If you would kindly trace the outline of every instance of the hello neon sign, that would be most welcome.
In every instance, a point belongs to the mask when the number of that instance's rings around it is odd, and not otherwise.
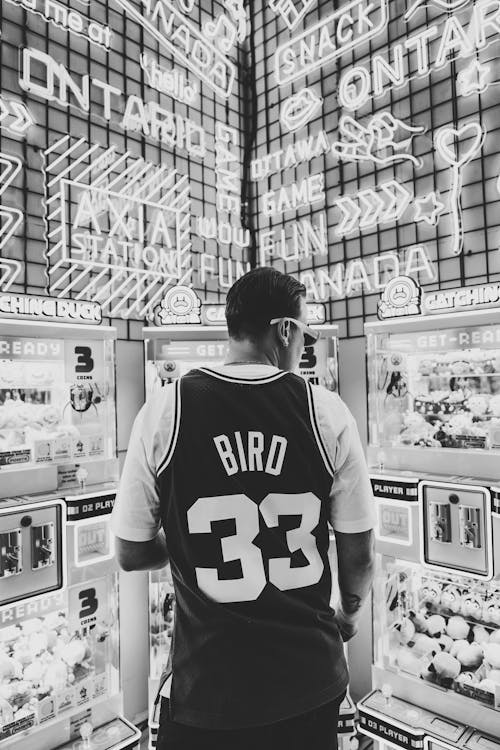
[[[164,50],[181,64],[186,67],[218,95],[226,99],[231,95],[236,77],[236,67],[217,47],[210,38],[200,32],[196,26],[168,0],[141,0],[145,13],[129,0],[115,0],[115,2],[153,38],[157,41]]]

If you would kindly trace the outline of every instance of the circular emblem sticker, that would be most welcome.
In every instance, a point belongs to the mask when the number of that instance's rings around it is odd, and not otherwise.
[[[421,290],[414,280],[406,276],[399,276],[390,280],[384,288],[378,306],[378,316],[382,319],[401,316],[421,314],[420,304]]]
[[[160,304],[154,309],[153,318],[155,325],[159,326],[192,323],[201,323],[200,311],[201,305],[201,301],[196,294],[193,289],[185,286],[176,286],[168,290]]]

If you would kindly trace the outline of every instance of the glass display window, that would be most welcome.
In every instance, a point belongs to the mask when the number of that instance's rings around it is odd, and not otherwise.
[[[500,475],[500,318],[496,310],[473,314],[460,314],[367,325],[369,390],[369,458],[372,465],[402,469],[456,473],[463,471],[472,476],[496,477]]]
[[[0,321],[0,474],[16,473],[16,480],[2,482],[3,495],[47,490],[71,486],[63,467],[74,466],[73,486],[77,486],[76,472],[79,467],[81,482],[91,484],[116,478],[113,466],[116,462],[116,434],[114,329],[83,326],[23,324],[16,328],[12,322]],[[26,487],[27,469],[34,470],[32,483]]]
[[[3,608],[0,629],[0,741],[6,741],[20,733],[35,732],[37,728],[81,712],[117,693],[119,688],[118,584],[115,575],[78,584],[35,602],[19,603]]]
[[[374,631],[375,665],[385,670],[459,694],[487,706],[498,708],[500,704],[500,583],[496,581],[474,581],[464,576],[430,573],[418,565],[388,558],[379,558],[374,591]]]

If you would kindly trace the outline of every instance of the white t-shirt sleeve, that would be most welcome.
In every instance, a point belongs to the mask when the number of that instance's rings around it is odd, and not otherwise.
[[[111,519],[111,529],[116,536],[127,541],[144,542],[153,539],[157,534],[161,525],[160,504],[156,481],[157,469],[170,443],[173,430],[174,404],[174,387],[166,386],[158,393],[153,394],[140,410],[134,422]]]
[[[313,396],[318,427],[331,463],[334,468],[334,474],[330,497],[330,520],[334,529],[342,533],[357,533],[367,531],[375,526],[375,509],[373,495],[364,453],[356,423],[349,409],[337,394],[332,393],[321,387],[313,387]]]

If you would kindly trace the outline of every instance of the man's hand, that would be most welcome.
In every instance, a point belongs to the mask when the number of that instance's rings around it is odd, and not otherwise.
[[[356,634],[363,604],[368,600],[373,578],[374,566],[374,539],[373,530],[369,531],[350,534],[335,532],[337,550],[338,572],[338,580],[340,595],[340,602],[335,611],[335,620],[345,643]]]
[[[340,605],[335,608],[335,615],[334,620],[340,632],[343,642],[348,642],[357,633],[358,629],[357,624],[358,620],[351,618],[344,613]]]

